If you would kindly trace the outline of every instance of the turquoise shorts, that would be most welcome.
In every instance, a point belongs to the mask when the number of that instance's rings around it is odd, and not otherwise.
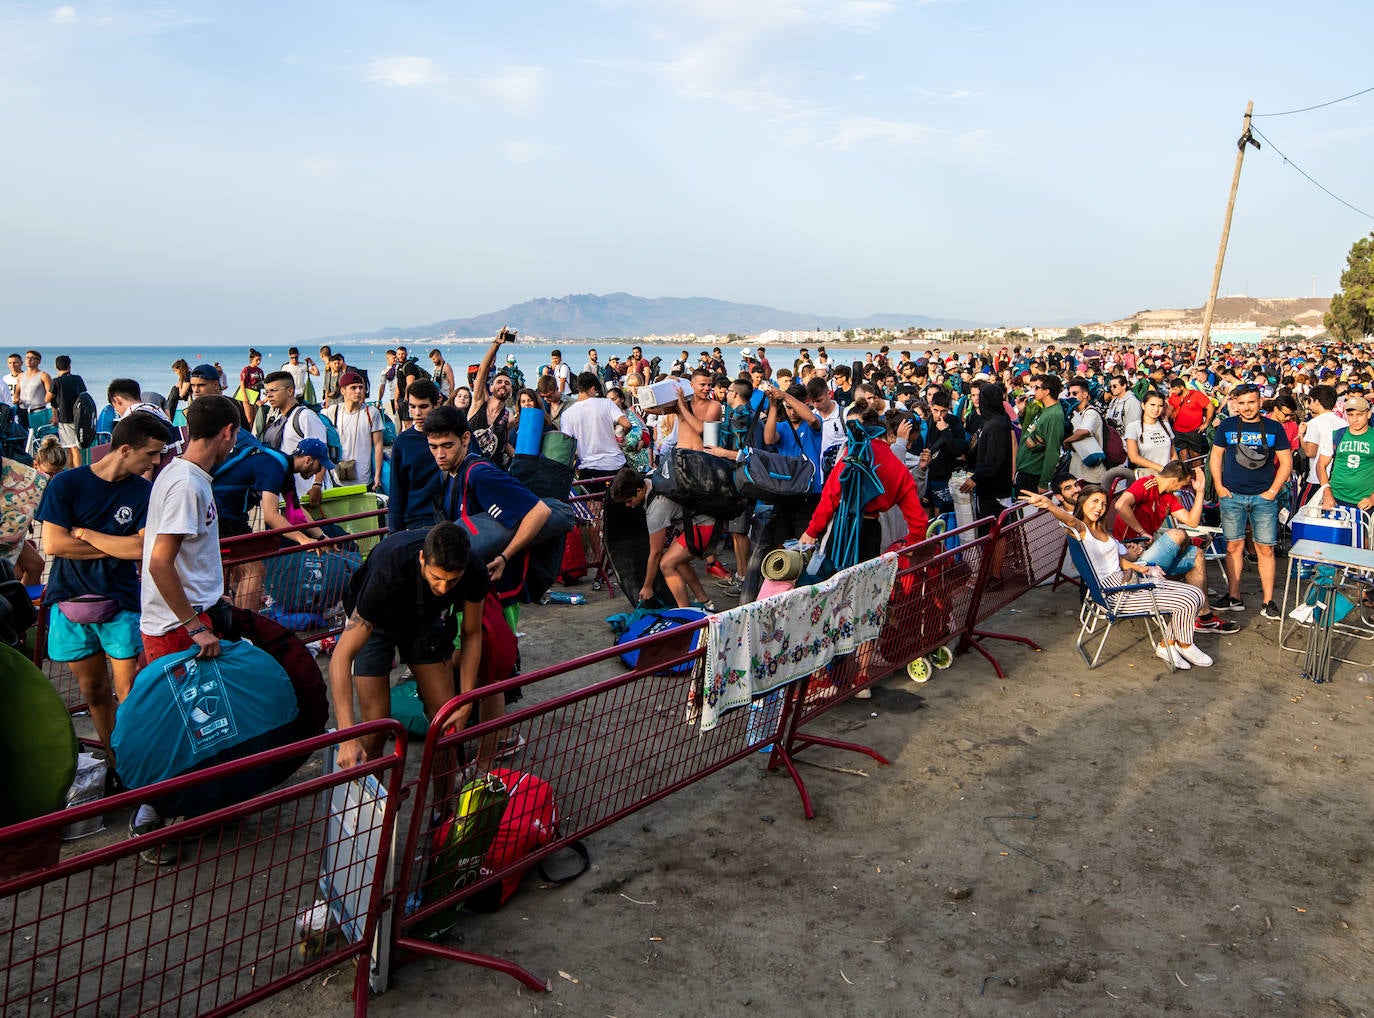
[[[50,610],[47,640],[47,657],[54,662],[69,662],[78,661],[103,653],[113,660],[135,659],[142,650],[138,611],[122,611],[110,622],[95,624],[72,623],[54,603]]]

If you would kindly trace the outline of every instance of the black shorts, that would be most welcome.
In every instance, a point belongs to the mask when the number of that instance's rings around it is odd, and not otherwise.
[[[353,669],[355,675],[372,676],[389,676],[395,655],[399,650],[402,662],[411,667],[447,661],[452,656],[457,630],[456,620],[447,615],[440,623],[415,638],[397,638],[381,630],[374,630],[354,660]]]
[[[220,540],[241,536],[252,533],[252,528],[248,523],[230,519],[220,516],[218,520],[218,531]]]

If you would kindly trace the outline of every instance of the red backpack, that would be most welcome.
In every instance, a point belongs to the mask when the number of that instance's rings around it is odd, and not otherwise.
[[[557,837],[557,809],[552,788],[546,781],[530,773],[494,767],[490,773],[506,786],[509,798],[494,837],[482,860],[481,873],[483,877],[530,856]],[[493,912],[500,908],[517,890],[524,876],[534,864],[530,863],[509,873],[496,884],[470,897],[465,904],[466,909],[477,912]],[[574,879],[589,868],[589,856],[584,845],[579,841],[568,846],[582,858],[582,865],[576,872],[562,878],[550,878],[540,863],[541,877],[550,883],[561,884]]]

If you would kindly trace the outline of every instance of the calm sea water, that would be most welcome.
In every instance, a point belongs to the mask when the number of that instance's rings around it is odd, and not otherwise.
[[[198,363],[220,363],[235,386],[239,370],[247,365],[247,346],[237,345],[179,349],[163,346],[43,348],[43,368],[54,374],[53,358],[64,352],[73,359],[72,372],[80,374],[100,405],[109,382],[116,377],[133,377],[146,389],[165,394],[173,384],[172,362],[182,356],[193,367]],[[506,353],[515,353],[518,366],[531,383],[554,349],[559,349],[574,372],[581,370],[587,359],[588,345],[583,342],[555,344],[518,342],[504,346],[497,363],[504,364]],[[365,342],[338,345],[334,348],[344,351],[348,362],[369,370],[374,386],[385,361],[386,344]],[[439,344],[445,356],[455,366],[455,375],[462,377],[468,365],[477,365],[486,349],[487,342]],[[646,357],[661,356],[664,371],[685,347],[679,344],[640,344]],[[264,356],[263,369],[274,370],[286,362],[287,346],[258,346]],[[613,354],[623,359],[629,354],[631,344],[596,345],[600,362],[605,363]],[[738,370],[744,347],[721,347],[729,373]],[[411,350],[427,369],[429,346]],[[835,353],[845,361],[864,355],[851,348]],[[703,347],[687,346],[694,364]],[[774,366],[792,362],[791,354],[774,359]],[[302,348],[302,356],[312,356],[318,361],[318,350]]]

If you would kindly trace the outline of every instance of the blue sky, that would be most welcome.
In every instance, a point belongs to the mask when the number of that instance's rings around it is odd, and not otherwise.
[[[1205,300],[1245,101],[1262,113],[1309,105],[1366,88],[1370,8],[1350,4],[1331,22],[1290,4],[1039,4],[865,0],[621,0],[503,3],[0,3],[0,189],[0,341],[29,344],[248,340],[278,342],[477,314],[533,297],[622,290],[645,296],[710,296],[826,315],[909,312],[1008,324],[1085,321]],[[1247,156],[1222,292],[1299,296],[1333,292],[1349,245],[1374,225],[1314,189],[1268,148]],[[1374,212],[1368,167],[1374,154],[1374,93],[1315,113],[1255,122],[1286,154],[1338,195]]]

